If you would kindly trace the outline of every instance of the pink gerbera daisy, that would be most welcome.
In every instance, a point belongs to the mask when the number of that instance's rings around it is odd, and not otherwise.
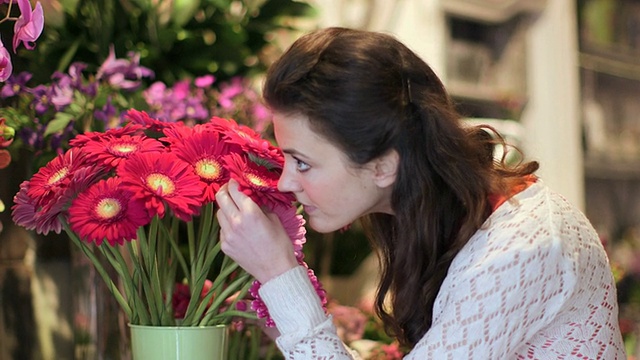
[[[195,132],[178,143],[173,146],[172,151],[177,156],[191,165],[200,179],[200,185],[203,190],[203,203],[211,202],[215,200],[215,194],[222,185],[228,181],[229,177],[228,171],[224,167],[221,160],[223,156],[229,154],[229,147],[226,143],[221,141],[217,132],[207,131],[202,132]]]
[[[152,152],[161,152],[165,150],[161,142],[157,140],[144,136],[134,136],[124,135],[119,138],[107,136],[98,138],[85,144],[84,150],[91,160],[99,162],[112,168],[116,168],[122,161],[137,153]]]
[[[165,204],[171,209],[177,218],[188,222],[193,215],[198,214],[201,203],[202,190],[199,185],[199,178],[194,172],[191,166],[171,153],[137,153],[117,168],[117,174],[122,180],[123,185],[131,191],[135,197],[144,201],[145,206],[152,216],[157,214],[161,219],[166,213]]]
[[[265,319],[265,325],[268,327],[274,327],[275,323],[270,316],[269,311],[266,305],[259,295],[259,290],[262,284],[255,279],[249,290],[249,294],[255,299],[251,301],[251,308],[255,311],[258,318]],[[305,267],[307,271],[307,274],[316,292],[326,313],[327,309],[326,306],[328,302],[326,291],[312,269],[310,269],[306,263],[299,261],[299,264]]]
[[[61,191],[55,193],[51,200],[37,211],[36,223],[36,232],[44,234],[50,231],[61,232],[62,226],[60,218],[67,218],[67,211],[72,201],[79,193],[83,192],[106,174],[106,168],[98,165],[90,164],[75,170],[67,186]]]
[[[69,210],[69,220],[71,229],[82,239],[87,242],[92,242],[99,246],[105,240],[112,246],[123,244],[125,240],[135,239],[138,228],[148,223],[150,219],[142,202],[134,197],[132,193],[120,186],[121,180],[117,178],[110,178],[100,181],[79,195],[73,202]]]
[[[79,168],[84,166],[86,158],[84,153],[79,149],[71,149],[66,152],[58,156],[44,166],[34,175],[30,181],[30,185],[27,191],[27,195],[35,201],[38,205],[43,206],[47,204],[56,193],[62,191],[69,183],[75,171]]]
[[[277,215],[291,240],[294,247],[294,251],[299,262],[300,262],[304,259],[304,255],[302,251],[303,246],[306,242],[306,230],[304,226],[305,221],[302,215],[297,214],[297,209],[293,206],[277,206],[269,210],[273,211]]]
[[[34,230],[36,226],[36,218],[37,200],[27,195],[30,187],[30,181],[23,181],[20,185],[20,189],[13,199],[12,216],[13,221],[18,225],[23,227],[28,230]]]
[[[35,230],[37,233],[45,235],[52,231],[58,233],[62,230],[61,216],[66,218],[66,212],[72,200],[77,194],[85,189],[96,181],[105,174],[105,168],[89,165],[76,169],[66,185],[51,193],[50,196],[46,202],[39,202],[37,198],[34,198],[28,195],[32,184],[28,181],[23,182],[20,186],[20,190],[14,198],[14,205],[12,208],[13,221],[29,230]]]
[[[258,204],[272,209],[278,206],[290,206],[295,199],[294,194],[280,192],[277,188],[280,172],[270,170],[269,168],[245,158],[236,153],[232,153],[224,157],[225,166],[230,171],[230,177],[238,181],[241,191],[252,198]]]

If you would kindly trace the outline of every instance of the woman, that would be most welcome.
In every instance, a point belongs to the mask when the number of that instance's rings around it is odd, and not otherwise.
[[[492,160],[492,140],[483,129],[464,126],[439,78],[418,56],[389,35],[333,27],[302,36],[268,71],[263,96],[274,113],[275,138],[285,154],[285,163],[278,189],[294,193],[304,208],[310,227],[320,232],[335,231],[361,218],[381,261],[382,273],[376,299],[376,309],[390,332],[409,350],[406,359],[570,359],[626,359],[617,320],[616,288],[603,247],[588,220],[578,210],[536,178],[537,162],[527,162],[513,166]],[[358,356],[340,343],[330,318],[325,315],[303,268],[297,265],[290,242],[276,216],[265,214],[231,182],[217,194],[222,232],[222,249],[262,283],[261,293],[280,334],[277,344],[288,359],[347,359]]]

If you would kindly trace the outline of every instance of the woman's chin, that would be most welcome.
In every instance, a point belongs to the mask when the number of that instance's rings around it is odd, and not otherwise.
[[[339,230],[343,229],[349,225],[345,225],[332,223],[323,222],[318,220],[311,216],[306,220],[310,228],[319,233],[330,233]]]

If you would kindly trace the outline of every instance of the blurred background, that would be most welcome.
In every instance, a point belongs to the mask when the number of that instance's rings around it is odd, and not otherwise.
[[[51,83],[54,72],[69,73],[72,63],[84,63],[83,73],[95,75],[111,54],[153,71],[154,78],[138,78],[142,87],[158,81],[170,88],[181,81],[207,75],[216,76],[211,91],[219,98],[223,95],[233,99],[233,106],[215,105],[211,113],[238,118],[270,137],[269,116],[258,119],[253,105],[259,104],[259,84],[266,68],[299,35],[314,28],[337,25],[392,33],[423,57],[442,79],[469,123],[490,123],[524,151],[526,157],[541,162],[539,174],[545,183],[580,207],[593,223],[607,249],[618,284],[621,325],[630,357],[637,355],[640,316],[640,100],[640,0],[158,0],[41,0],[45,15],[45,28],[33,51],[20,50],[13,58],[14,73],[28,72],[30,85]],[[76,256],[64,236],[32,234],[11,224],[11,202],[21,183],[79,131],[104,129],[109,119],[78,130],[67,121],[58,129],[32,126],[17,110],[21,104],[2,99],[3,116],[23,124],[25,130],[12,151],[12,162],[0,172],[1,225],[0,230],[0,359],[127,359],[126,343],[119,332],[117,305],[109,301],[86,263]],[[307,263],[316,271],[332,299],[337,319],[347,323],[370,311],[370,298],[375,288],[377,263],[356,223],[349,230],[326,235],[309,233],[305,250]],[[145,100],[140,92],[119,92],[117,96],[93,99],[92,106],[136,106]],[[389,343],[371,322],[358,336]],[[12,23],[0,24],[0,34],[6,45],[11,36]],[[88,105],[84,102],[74,115],[80,116]],[[377,358],[395,358],[389,353]],[[4,15],[7,4],[0,4]]]

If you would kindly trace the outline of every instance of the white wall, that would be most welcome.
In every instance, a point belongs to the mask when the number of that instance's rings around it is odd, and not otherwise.
[[[538,173],[548,186],[564,195],[571,202],[584,210],[584,188],[579,105],[578,50],[575,2],[566,0],[547,0],[547,7],[533,23],[527,40],[528,102],[521,119],[526,134],[522,147],[528,157],[539,161],[542,165]],[[444,46],[446,37],[445,20],[440,3],[447,0],[316,0],[315,3],[321,12],[320,26],[350,26],[390,32],[423,57],[442,79],[446,83]]]
[[[528,84],[530,96],[528,104],[521,120],[526,129],[526,135],[524,149],[529,155],[541,162],[540,176],[550,187],[564,195],[571,202],[584,210],[584,182],[583,159],[581,147],[581,128],[579,88],[578,47],[575,2],[564,0],[547,0],[547,7],[540,18],[534,23],[529,35],[528,58]]]

